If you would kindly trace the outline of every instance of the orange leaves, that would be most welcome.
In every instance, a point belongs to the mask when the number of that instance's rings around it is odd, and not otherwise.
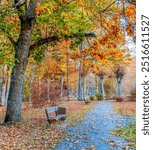
[[[70,58],[74,60],[78,60],[80,57],[78,53],[77,52],[73,52],[69,54]]]
[[[129,6],[126,6],[126,10],[125,15],[129,18],[127,19],[131,19],[129,20],[133,23],[131,24],[136,24],[135,20],[136,22],[136,10],[135,6],[131,5],[127,5]]]
[[[134,33],[134,31],[131,25],[127,25],[126,31],[129,36],[132,36]]]
[[[47,13],[49,10],[47,8],[40,6],[36,8],[36,12],[37,16],[41,16],[40,15],[42,12],[44,13]]]
[[[125,1],[126,0],[121,0],[121,3],[124,3]]]

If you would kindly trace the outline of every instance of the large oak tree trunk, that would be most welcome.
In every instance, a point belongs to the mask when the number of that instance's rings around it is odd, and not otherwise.
[[[21,120],[21,109],[23,92],[24,78],[24,74],[28,60],[28,54],[30,45],[31,33],[32,29],[32,25],[29,20],[28,22],[26,19],[26,21],[21,23],[21,32],[18,40],[15,46],[15,58],[17,59],[14,66],[11,74],[11,78],[10,89],[8,98],[7,109],[4,123],[13,122],[20,122]]]

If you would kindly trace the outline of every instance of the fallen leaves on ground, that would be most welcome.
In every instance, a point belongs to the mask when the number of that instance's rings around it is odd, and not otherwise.
[[[115,104],[114,102],[114,107],[116,111],[123,115],[130,116],[135,116],[136,112],[136,103],[134,102],[116,102]]]
[[[3,149],[7,150],[20,149],[24,150],[25,149],[31,149],[35,150],[42,149],[50,149],[58,143],[60,139],[64,138],[65,134],[63,133],[62,129],[57,126],[60,122],[60,121],[57,122],[53,124],[49,125],[46,119],[45,111],[44,111],[47,106],[46,106],[42,108],[34,108],[25,106],[27,107],[26,109],[22,109],[23,118],[22,123],[17,124],[13,125],[7,125],[1,124],[0,127],[0,147]],[[82,111],[86,110],[88,108],[86,104],[84,102],[74,101],[71,101],[67,102],[63,102],[59,103],[59,106],[63,106],[67,108],[67,113],[68,117],[72,116],[76,116],[76,114],[80,114],[81,118],[82,116]],[[3,122],[6,108],[4,107],[0,107],[0,122]]]

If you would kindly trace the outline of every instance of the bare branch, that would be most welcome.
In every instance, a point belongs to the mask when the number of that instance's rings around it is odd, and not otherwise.
[[[34,49],[49,43],[55,42],[59,41],[63,39],[70,39],[80,37],[80,35],[78,34],[72,34],[74,35],[66,36],[66,35],[62,38],[61,38],[57,36],[48,37],[44,39],[39,40],[30,46],[29,51],[29,56],[33,53]],[[87,37],[96,37],[96,35],[95,34],[90,32],[87,32],[82,36]]]
[[[31,55],[34,49],[41,46],[45,45],[45,44],[57,41],[59,41],[59,38],[56,36],[51,36],[53,37],[49,37],[44,39],[39,40],[32,45],[30,46],[29,51],[29,55]]]
[[[129,3],[136,6],[136,1],[130,0],[128,0]]]
[[[11,36],[7,35],[7,37],[13,45],[14,47],[16,43],[14,40]]]
[[[5,28],[2,28],[2,30],[6,36],[10,41],[13,45],[14,47],[16,43],[15,41],[10,35],[8,32],[6,32]]]
[[[114,1],[103,10],[102,11],[103,13],[109,9],[113,4],[117,2],[117,0]]]

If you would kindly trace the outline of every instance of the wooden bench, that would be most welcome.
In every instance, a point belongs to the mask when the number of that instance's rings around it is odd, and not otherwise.
[[[47,121],[50,123],[54,121],[61,120],[65,120],[66,116],[66,108],[65,107],[55,106],[56,107],[46,108],[45,110],[47,118]],[[51,116],[51,114],[53,115],[55,116]]]
[[[84,99],[85,103],[87,104],[91,102],[91,100],[89,99]]]

